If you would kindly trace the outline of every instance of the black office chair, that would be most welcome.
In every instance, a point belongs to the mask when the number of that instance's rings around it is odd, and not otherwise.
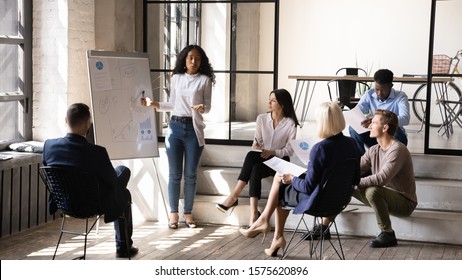
[[[45,183],[52,199],[62,213],[62,219],[59,238],[54,252],[53,259],[54,261],[63,233],[80,236],[84,236],[84,251],[83,255],[74,259],[86,259],[87,238],[89,234],[99,220],[100,216],[104,214],[100,204],[99,184],[98,179],[94,175],[72,167],[56,167],[46,166],[39,169],[39,173],[42,179]],[[64,229],[66,216],[68,216],[79,219],[85,219],[85,232],[68,231]],[[95,218],[95,219],[89,228],[89,218]],[[131,247],[127,239],[127,250]],[[123,215],[121,218],[125,218]],[[125,230],[127,234],[127,228]]]
[[[360,178],[359,163],[356,159],[350,158],[340,163],[331,171],[327,180],[324,184],[311,208],[303,213],[295,229],[292,234],[286,249],[280,259],[284,259],[307,239],[310,244],[310,257],[316,254],[316,250],[319,246],[319,259],[322,259],[325,241],[327,240],[330,244],[339,258],[344,260],[345,258],[335,219],[335,217],[343,211],[350,202],[353,191],[353,184]],[[313,229],[319,229],[318,236],[318,240],[314,240],[313,235],[313,231],[310,231],[305,221],[305,215],[314,216]],[[323,217],[330,217],[330,222],[326,230],[323,233],[321,225]],[[325,238],[325,233],[332,228],[335,230],[334,241]],[[301,234],[300,240],[291,247],[290,246],[296,234]],[[306,225],[304,231],[299,230],[302,224]],[[339,250],[334,246],[335,239],[337,240]]]
[[[344,109],[346,105],[350,110],[357,104],[360,98],[356,97],[358,92],[359,95],[363,94],[366,90],[370,89],[370,86],[365,82],[350,80],[345,80],[332,80],[327,83],[329,95],[331,101],[338,101],[341,108]],[[345,76],[367,76],[367,73],[364,69],[355,67],[348,67],[344,68],[340,68],[335,74],[339,76],[343,74]],[[335,91],[330,87],[333,87],[333,83],[335,86]]]

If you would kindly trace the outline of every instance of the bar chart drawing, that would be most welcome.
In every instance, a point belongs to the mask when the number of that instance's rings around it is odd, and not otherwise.
[[[139,134],[141,138],[142,141],[152,141],[154,136],[153,135],[152,123],[151,118],[149,115],[145,120],[140,122],[139,125]]]

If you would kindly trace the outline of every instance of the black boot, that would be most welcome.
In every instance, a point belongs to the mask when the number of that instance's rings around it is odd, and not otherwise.
[[[306,240],[318,240],[320,237],[321,231],[324,235],[324,239],[327,240],[331,239],[331,235],[327,225],[318,224],[314,226],[312,230],[307,233],[304,234],[302,238]]]
[[[375,248],[380,248],[396,246],[397,244],[397,240],[394,231],[390,232],[388,232],[382,231],[375,239],[370,242],[370,247]]]

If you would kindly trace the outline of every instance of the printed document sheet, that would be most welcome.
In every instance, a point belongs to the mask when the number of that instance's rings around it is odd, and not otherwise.
[[[306,171],[306,167],[301,167],[277,157],[272,157],[271,159],[264,161],[265,164],[277,172],[281,174],[291,174],[295,176],[299,176],[300,175]]]
[[[346,123],[352,127],[356,132],[360,134],[369,131],[369,129],[365,128],[361,125],[361,122],[366,119],[366,117],[363,112],[362,112],[358,106],[355,106],[354,108],[348,111],[343,112]]]

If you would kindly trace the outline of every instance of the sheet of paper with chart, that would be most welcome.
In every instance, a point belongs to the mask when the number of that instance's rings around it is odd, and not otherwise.
[[[291,140],[290,139],[290,143],[296,155],[305,166],[307,166],[309,161],[309,156],[312,149],[313,145],[319,142],[320,140],[319,138],[311,137],[308,138]]]
[[[306,171],[306,167],[302,167],[277,157],[272,157],[271,159],[264,161],[265,164],[277,172],[281,174],[293,174],[294,176],[298,176],[305,172]]]
[[[369,131],[369,129],[365,128],[361,125],[361,122],[366,119],[366,117],[364,113],[360,110],[359,106],[355,106],[354,108],[348,111],[343,112],[346,123],[351,126],[354,130],[360,134]]]

